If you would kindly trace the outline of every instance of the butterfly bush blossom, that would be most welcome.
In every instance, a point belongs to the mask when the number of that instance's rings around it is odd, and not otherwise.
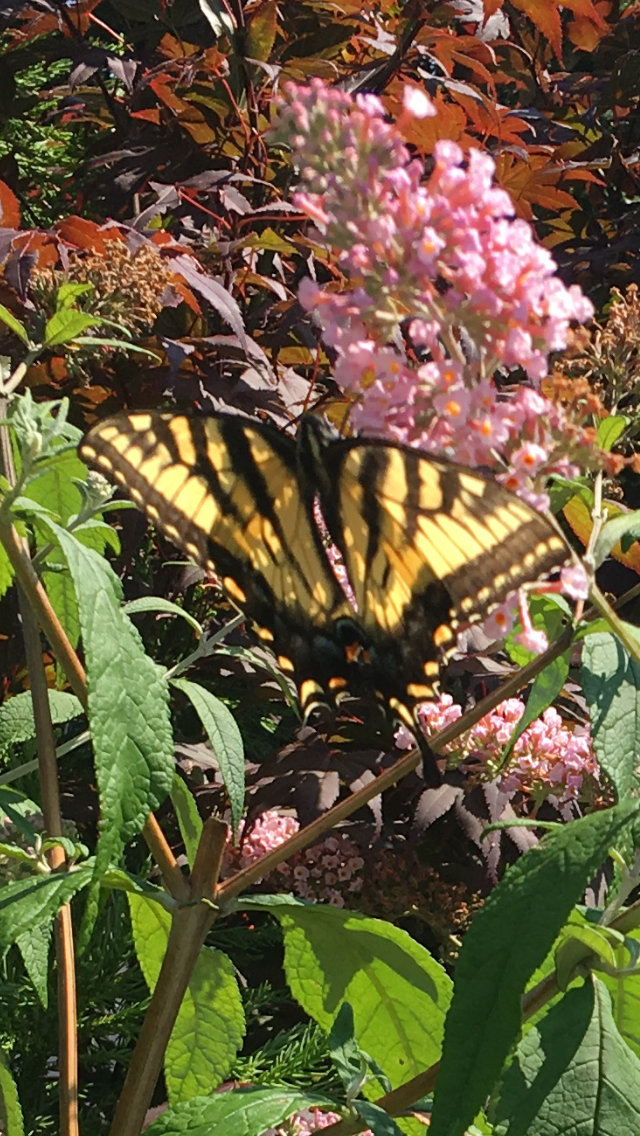
[[[599,767],[593,752],[590,734],[575,732],[567,728],[558,712],[551,706],[527,727],[515,743],[507,768],[498,779],[498,787],[510,795],[520,793],[530,800],[536,809],[547,799],[558,808],[567,820],[571,817],[576,802],[590,801],[598,787]],[[525,705],[520,699],[510,698],[482,718],[465,734],[442,751],[459,759],[476,754],[491,770],[500,764],[504,750],[525,711]],[[437,701],[422,705],[419,711],[421,722],[427,736],[432,736],[460,718],[463,711],[448,694],[443,694]],[[400,748],[411,748],[415,743],[408,731],[402,726],[395,737]]]
[[[356,844],[343,832],[329,837],[294,854],[288,861],[277,866],[269,876],[273,884],[302,898],[341,907],[345,907],[345,895],[355,895],[363,888],[365,863]],[[222,872],[223,878],[253,864],[299,831],[300,825],[294,817],[284,816],[272,809],[262,813],[237,848],[228,843],[223,860]],[[244,836],[244,821],[240,822],[240,837]]]
[[[290,146],[302,182],[293,202],[314,222],[318,239],[334,247],[352,288],[338,293],[307,278],[299,286],[299,301],[319,321],[324,341],[335,352],[334,378],[349,397],[351,425],[472,465],[492,467],[498,479],[540,510],[550,505],[543,486],[550,472],[575,477],[594,448],[594,431],[537,389],[548,373],[549,353],[566,348],[571,321],[584,322],[592,317],[594,308],[578,286],[566,287],[556,274],[552,255],[536,242],[530,225],[517,217],[509,194],[493,184],[495,165],[490,156],[472,147],[466,154],[452,141],[438,141],[434,148],[432,173],[426,180],[423,163],[411,158],[397,124],[386,122],[383,103],[372,94],[354,97],[314,80],[307,87],[285,85],[276,133]],[[506,395],[498,391],[492,378],[497,369],[522,366],[529,382]],[[418,88],[408,88],[403,116],[423,117],[437,113],[428,99]],[[415,362],[396,348],[405,330]],[[531,647],[544,647],[541,636],[528,633]]]

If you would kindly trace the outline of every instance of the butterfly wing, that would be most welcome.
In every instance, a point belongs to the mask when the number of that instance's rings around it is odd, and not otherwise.
[[[348,666],[341,650],[326,631],[333,620],[351,612],[329,566],[309,503],[299,492],[295,443],[274,429],[234,416],[189,417],[143,412],[117,415],[93,427],[80,446],[80,457],[122,485],[158,528],[202,567],[217,574],[231,597],[256,624],[260,637],[274,643],[282,670],[296,673],[304,714],[347,683]]]
[[[323,467],[330,470],[332,487],[326,480],[320,495],[327,528],[342,552],[357,604],[358,622],[370,644],[369,658],[375,685],[382,700],[410,727],[415,720],[415,707],[437,694],[439,672],[456,645],[456,627],[484,617],[512,591],[565,562],[570,552],[552,523],[490,477],[382,440],[318,441],[317,433],[312,444],[316,453],[323,447]]]

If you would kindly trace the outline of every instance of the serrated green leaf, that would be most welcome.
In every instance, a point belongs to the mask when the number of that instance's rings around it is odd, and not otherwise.
[[[21,954],[26,971],[42,1005],[46,1009],[48,1005],[48,975],[49,953],[53,927],[53,914],[46,919],[31,927],[28,933],[22,935],[17,938],[15,944]]]
[[[87,863],[68,871],[52,873],[48,875],[12,881],[0,888],[0,953],[24,934],[28,934],[33,926],[41,924],[56,914],[59,909],[91,881],[94,865]]]
[[[203,823],[200,817],[194,797],[181,777],[176,773],[171,792],[171,796],[190,868],[193,868],[194,862],[202,831]]]
[[[18,1095],[16,1084],[11,1074],[7,1060],[2,1050],[0,1050],[0,1128],[5,1136],[24,1136],[23,1117]]]
[[[323,1094],[310,1091],[306,1092],[287,1088],[241,1088],[214,1095],[203,1096],[170,1109],[150,1125],[144,1136],[259,1136],[266,1131],[281,1124],[296,1112],[317,1108],[336,1111],[335,1102]]]
[[[640,762],[640,669],[619,640],[609,632],[586,636],[584,641],[580,677],[581,684],[589,706],[592,740],[596,756],[601,767],[613,783],[620,798],[624,799],[638,783],[636,771]]]
[[[21,744],[35,736],[35,725],[31,692],[27,691],[19,693],[5,702],[0,708],[0,755],[6,753],[11,745]],[[48,698],[51,718],[54,725],[59,725],[70,721],[84,714],[83,708],[76,696],[66,692],[48,690]]]
[[[86,469],[74,450],[66,450],[47,461],[29,480],[22,492],[22,497],[35,502],[51,513],[60,524],[65,525],[72,516],[76,516],[82,506],[82,497],[75,480],[83,480],[86,475]]]
[[[202,947],[196,962],[165,1053],[164,1065],[166,1086],[171,1103],[188,1100],[214,1090],[227,1074],[242,1042],[245,1030],[244,1011],[233,965],[226,955],[209,947]],[[140,896],[128,893],[135,949],[143,973],[150,990],[154,990],[166,949],[171,923],[171,917],[157,905]]]
[[[567,1136],[578,1133],[618,1136],[633,1136],[640,1131],[640,1063],[618,1033],[612,1014],[609,996],[603,984],[596,979],[569,991],[521,1041],[502,1081],[500,1096],[495,1109],[495,1136]]]
[[[342,1001],[348,1001],[353,1008],[356,1040],[361,1049],[377,1061],[395,1087],[437,1061],[440,1054],[444,1020],[449,1005],[451,982],[443,968],[404,931],[391,924],[331,906],[290,903],[286,897],[258,897],[241,901],[240,908],[267,909],[281,922],[285,945],[285,969],[290,989],[303,1008],[327,1032]],[[365,1095],[378,1095],[374,1082],[366,1084]]]
[[[200,719],[217,759],[230,803],[233,832],[236,836],[244,805],[245,777],[244,749],[241,735],[235,719],[227,707],[204,687],[184,678],[171,679],[171,684],[182,692],[190,700]]]
[[[533,972],[540,965],[587,884],[606,858],[609,848],[625,835],[639,836],[640,804],[627,802],[560,827],[511,867],[475,917],[465,937],[456,968],[456,981],[453,999],[447,1019],[444,1048],[435,1093],[430,1136],[458,1136],[474,1118],[493,1089],[520,1028],[522,995]]]
[[[103,321],[78,310],[62,307],[46,322],[44,337],[44,345],[49,348],[71,342],[89,328],[99,325]]]
[[[100,840],[99,867],[117,861],[122,847],[142,829],[148,814],[160,805],[170,790],[174,775],[173,743],[168,707],[168,688],[160,669],[146,654],[139,634],[121,610],[121,586],[107,562],[91,549],[85,548],[68,533],[52,524],[53,535],[64,552],[76,591],[88,679],[88,709],[94,749],[103,825]]]

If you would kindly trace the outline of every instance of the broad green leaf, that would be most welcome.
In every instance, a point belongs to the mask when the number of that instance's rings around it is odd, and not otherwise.
[[[0,754],[5,753],[11,745],[22,744],[27,740],[35,737],[35,726],[31,693],[27,691],[19,693],[5,702],[0,708]],[[57,725],[65,723],[83,715],[84,711],[77,697],[69,693],[49,689],[48,694],[49,706],[53,724]]]
[[[506,764],[516,742],[526,729],[550,707],[562,689],[568,675],[571,657],[570,648],[566,653],[551,661],[535,678],[522,717],[516,726],[510,739],[502,755],[497,772],[501,771]]]
[[[328,1111],[336,1111],[336,1104],[324,1094],[285,1088],[261,1088],[241,1088],[213,1095],[203,1096],[169,1109],[147,1128],[144,1136],[261,1136],[264,1132],[281,1124],[294,1113],[308,1109],[322,1108]]]
[[[394,1088],[436,1062],[440,1055],[445,1015],[449,1006],[451,982],[443,968],[406,932],[386,922],[330,906],[289,903],[286,897],[261,897],[242,901],[238,906],[269,910],[282,924],[285,948],[285,970],[291,991],[307,1013],[328,1033],[342,1004],[347,1000],[353,1008],[357,1044],[381,1066]],[[376,1095],[374,1085],[366,1085],[366,1095]]]
[[[148,814],[160,805],[170,790],[174,775],[173,744],[168,708],[168,688],[160,669],[146,654],[139,634],[120,609],[121,591],[119,582],[106,561],[91,549],[86,549],[61,528],[52,524],[52,529],[65,555],[76,590],[88,678],[88,710],[94,748],[103,824],[101,836],[99,867],[117,861],[122,847],[142,829]]]
[[[612,415],[601,420],[597,429],[597,445],[603,450],[609,452],[622,435],[627,427],[630,423],[631,419],[623,415]]]
[[[167,1091],[171,1102],[185,1101],[214,1090],[226,1076],[242,1043],[245,1031],[244,1011],[233,965],[226,954],[208,947],[202,947],[197,960],[165,1053],[164,1066]],[[150,990],[154,989],[165,953],[171,924],[171,917],[157,905],[140,896],[128,893],[135,949],[143,973]]]
[[[89,883],[93,874],[93,864],[86,863],[69,871],[57,872],[46,875],[13,881],[4,885],[0,890],[0,953],[21,936],[30,932],[33,926],[40,925],[50,918],[79,891]]]
[[[86,468],[77,456],[74,450],[66,450],[45,463],[28,482],[22,492],[22,497],[33,501],[50,511],[58,522],[64,525],[79,512],[82,504],[82,497],[78,487],[74,482],[74,478],[83,481],[86,477]],[[50,540],[50,534],[46,533],[46,539]]]
[[[190,868],[193,868],[203,826],[194,797],[181,777],[177,773],[174,778],[171,796]]]
[[[0,1049],[0,1130],[4,1136],[24,1136],[23,1117],[16,1085],[11,1073],[4,1053]]]
[[[521,1041],[502,1081],[499,1099],[495,1109],[495,1136],[576,1136],[579,1132],[596,1136],[635,1136],[640,1130],[640,1062],[620,1036],[612,1016],[610,998],[603,984],[595,979],[569,991]]]
[[[33,925],[28,932],[19,936],[15,944],[21,954],[25,968],[43,1007],[46,1009],[48,1004],[48,974],[49,952],[53,926],[53,914],[46,919]]]
[[[183,678],[171,679],[171,684],[182,692],[191,702],[201,721],[217,759],[230,803],[234,838],[237,832],[244,805],[245,781],[244,749],[241,735],[233,715],[225,705],[205,688],[198,684]]]
[[[638,784],[636,771],[640,762],[640,670],[623,645],[611,632],[587,636],[584,640],[580,680],[589,708],[593,746],[599,764],[613,783],[620,799],[624,799]]]
[[[52,606],[71,644],[75,649],[79,641],[81,628],[76,593],[72,578],[68,572],[63,552],[56,546],[43,560],[41,570],[41,578]]]
[[[587,885],[608,854],[608,849],[623,837],[637,834],[640,804],[627,802],[560,827],[512,866],[475,917],[465,937],[456,968],[454,996],[447,1019],[443,1054],[436,1087],[430,1136],[460,1136],[479,1111],[494,1086],[506,1058],[517,1037],[521,1022],[521,997],[533,972],[544,960],[554,940]]]
[[[75,309],[65,308],[60,308],[47,322],[45,327],[44,344],[47,348],[64,344],[73,341],[79,335],[91,327],[99,325],[102,321],[97,318]]]

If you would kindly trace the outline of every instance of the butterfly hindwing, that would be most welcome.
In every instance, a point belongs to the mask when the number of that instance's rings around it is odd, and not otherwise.
[[[317,426],[307,423],[305,430],[314,432],[313,452],[323,443],[323,464],[336,488],[320,496],[323,514],[332,537],[342,553],[357,605],[358,622],[367,640],[379,696],[408,724],[416,705],[435,696],[441,667],[456,646],[456,627],[483,617],[526,581],[532,580],[564,562],[568,553],[564,541],[552,524],[493,478],[440,459],[429,457],[411,448],[376,439],[324,440]]]

